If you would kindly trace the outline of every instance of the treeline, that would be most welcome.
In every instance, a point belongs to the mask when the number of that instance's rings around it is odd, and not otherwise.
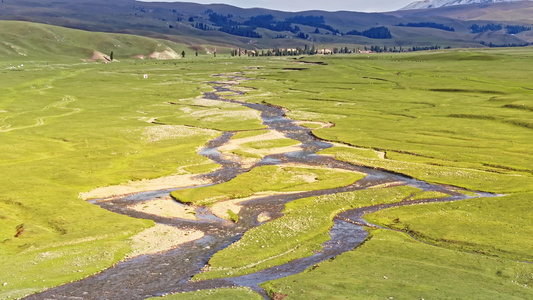
[[[307,16],[299,15],[287,18],[282,21],[276,21],[274,16],[269,14],[253,16],[243,22],[237,22],[232,19],[234,15],[222,15],[209,11],[209,21],[215,26],[220,28],[214,29],[203,23],[196,23],[193,27],[203,30],[217,30],[234,35],[252,38],[260,38],[263,36],[255,31],[258,28],[264,28],[272,31],[281,32],[291,32],[297,38],[309,40],[310,35],[302,31],[300,27],[295,24],[315,27],[314,34],[320,34],[320,29],[327,30],[333,34],[344,35],[338,30],[326,24],[323,16]],[[349,31],[346,35],[355,35],[362,36],[373,39],[392,39],[391,31],[386,27],[382,26],[380,27],[373,27],[362,32],[355,30]],[[277,35],[276,38],[282,38],[284,35]],[[429,24],[437,24],[435,26],[442,25],[434,23],[426,23]]]
[[[283,21],[276,21],[273,15],[260,15],[251,17],[247,20],[241,23],[232,20],[233,16],[231,15],[222,15],[209,11],[209,20],[214,26],[221,27],[219,30],[234,35],[257,38],[261,35],[254,31],[258,28],[263,28],[278,32],[287,31],[295,34],[302,33],[300,27],[296,25],[294,26],[291,24],[297,24],[311,26],[324,29],[330,31],[334,34],[341,34],[340,31],[326,24],[323,16],[298,16],[287,18]],[[204,30],[209,30],[207,25],[200,23],[198,24],[202,26],[195,26],[196,28]],[[308,39],[310,37],[304,33],[296,37]]]
[[[480,44],[491,48],[510,47],[525,47],[533,45],[532,43],[514,44],[495,44],[491,42],[487,43],[483,41],[481,41]]]
[[[516,25],[508,25],[507,24],[506,29],[509,34],[517,34],[521,32],[528,31],[532,30],[531,29],[531,27]]]
[[[285,21],[274,21],[274,16],[270,15],[258,15],[260,16],[255,16],[244,22],[243,25],[245,25],[257,28],[265,28],[270,30],[279,32],[284,31],[288,31],[294,33],[300,32],[300,28],[298,26],[292,27],[291,22]]]
[[[442,49],[442,47],[438,45],[434,45],[436,46],[415,46],[411,48],[408,51],[412,52],[421,51],[437,50]],[[443,49],[449,49],[452,47],[446,47]]]
[[[330,31],[335,34],[340,34],[340,31],[326,24],[323,16],[296,16],[294,17],[286,18],[286,22],[298,24],[305,25],[317,28],[321,28]]]
[[[196,22],[198,23],[195,23],[194,27],[201,30],[205,31],[209,31],[213,29],[206,24],[200,22]]]
[[[231,56],[290,56],[312,55],[321,54],[343,54],[354,53],[358,50],[354,49],[350,49],[347,47],[337,47],[332,49],[317,48],[316,49],[314,45],[310,47],[306,45],[302,48],[298,47],[291,49],[287,49],[277,48],[265,50],[258,51],[254,50],[240,49],[235,49],[231,50]]]
[[[376,53],[390,53],[409,52],[422,51],[437,50],[442,49],[442,47],[438,45],[433,45],[435,46],[417,46],[409,47],[405,48],[400,46],[401,47],[373,46],[369,46],[371,47],[365,46],[364,49],[366,51],[368,51]],[[443,49],[449,49],[452,47],[446,47]]]
[[[368,38],[377,39],[390,39],[393,37],[392,36],[389,29],[383,26],[379,27],[374,27],[369,29],[362,32],[360,32],[356,30],[352,30],[352,31],[346,33],[346,35],[351,35],[364,36]]]
[[[227,33],[233,35],[251,38],[262,38],[262,35],[256,32],[253,28],[244,26],[224,26],[219,29],[219,31]]]
[[[489,31],[498,31],[503,29],[503,28],[502,24],[498,24],[490,23],[491,24],[481,25],[475,24],[471,25],[470,30],[473,33],[481,33]]]
[[[332,49],[320,48],[316,48],[314,45],[310,47],[306,44],[303,48],[299,47],[291,49],[287,49],[277,48],[259,51],[242,49],[235,49],[231,51],[231,56],[289,56],[312,55],[322,54],[327,55],[362,53],[395,53],[406,52],[423,51],[444,49],[438,45],[430,46],[417,46],[404,48],[404,47],[370,46],[366,46],[362,49],[358,48],[336,47]],[[443,47],[448,50],[451,47]]]
[[[232,15],[227,15],[227,16],[216,14],[218,13],[213,13],[209,15],[209,21],[213,23],[216,26],[224,27],[225,26],[229,26],[240,25],[236,22],[231,20]]]
[[[209,14],[209,21],[215,25],[221,27],[217,30],[233,35],[251,38],[260,38],[263,36],[254,30],[258,27],[248,26],[240,26],[245,24],[240,24],[230,19],[234,16],[230,15],[225,16],[214,13]]]
[[[481,33],[489,31],[499,31],[504,29],[504,26],[501,24],[489,23],[491,24],[481,25],[475,24],[471,25],[470,30],[473,33]],[[518,33],[531,30],[531,27],[524,26],[518,25],[506,25],[505,28],[508,34],[518,34]]]
[[[453,32],[455,31],[455,28],[447,26],[446,25],[432,22],[421,22],[417,23],[409,23],[405,24],[401,23],[396,26],[405,27],[414,27],[431,28],[443,30]]]
[[[296,37],[301,39],[305,39],[305,40],[309,39],[310,36],[307,34],[303,32],[299,32]]]

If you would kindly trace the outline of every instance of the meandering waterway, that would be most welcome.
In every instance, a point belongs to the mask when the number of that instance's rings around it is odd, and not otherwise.
[[[356,248],[367,238],[368,234],[365,230],[365,226],[373,226],[363,219],[364,214],[394,207],[434,202],[456,201],[473,197],[459,192],[454,188],[428,183],[397,174],[342,162],[330,157],[317,155],[318,151],[332,147],[330,143],[317,139],[313,136],[310,129],[300,126],[294,121],[287,118],[283,109],[267,105],[239,102],[223,98],[220,93],[243,93],[235,90],[234,86],[245,79],[242,74],[224,74],[227,80],[209,82],[215,91],[203,94],[205,99],[236,103],[260,112],[263,123],[271,130],[279,131],[287,137],[302,142],[301,151],[273,155],[267,156],[251,167],[245,167],[239,162],[226,159],[217,149],[228,142],[235,132],[227,132],[211,141],[199,152],[222,166],[219,170],[202,176],[209,179],[215,184],[229,181],[239,174],[247,172],[256,167],[266,165],[281,165],[291,163],[312,166],[325,166],[332,168],[355,171],[367,174],[365,178],[349,186],[324,190],[260,197],[240,204],[244,207],[239,214],[240,218],[237,224],[218,218],[204,208],[198,208],[196,212],[198,220],[189,220],[163,217],[136,211],[130,208],[132,203],[154,199],[168,195],[172,189],[139,193],[110,201],[94,201],[95,204],[114,212],[138,218],[150,219],[158,223],[186,229],[203,231],[206,235],[198,240],[181,245],[175,249],[157,255],[146,255],[130,259],[89,278],[45,291],[45,292],[27,297],[27,299],[141,299],[173,293],[225,287],[240,286],[250,287],[268,299],[266,292],[259,287],[260,283],[299,273],[316,264]],[[190,282],[191,277],[198,274],[216,252],[227,247],[241,238],[246,231],[259,225],[258,216],[266,211],[271,219],[279,218],[286,203],[306,197],[332,194],[365,189],[383,184],[394,185],[407,185],[427,191],[438,191],[451,195],[446,198],[417,200],[371,206],[344,212],[334,217],[334,225],[330,232],[331,240],[323,244],[323,249],[312,256],[295,260],[285,264],[244,276],[197,282]],[[494,195],[479,192],[477,197],[489,197]]]

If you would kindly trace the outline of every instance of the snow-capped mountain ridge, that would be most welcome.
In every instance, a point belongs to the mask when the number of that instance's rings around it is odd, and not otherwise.
[[[514,2],[529,1],[533,0],[424,0],[422,1],[416,1],[401,9],[402,10],[426,9],[443,7],[460,5],[477,4],[488,4],[499,3]]]

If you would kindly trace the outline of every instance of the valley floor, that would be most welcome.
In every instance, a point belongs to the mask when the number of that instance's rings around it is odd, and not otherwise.
[[[272,298],[407,299],[415,298],[524,299],[532,297],[532,226],[533,166],[532,147],[533,107],[529,82],[533,49],[450,51],[405,54],[312,56],[295,61],[280,59],[218,58],[100,64],[91,63],[64,65],[26,62],[24,71],[1,70],[0,95],[0,153],[2,191],[0,195],[0,263],[0,298],[17,298],[101,272],[129,256],[169,249],[181,241],[202,240],[202,233],[184,225],[180,232],[155,227],[172,244],[157,246],[131,240],[164,218],[189,224],[209,217],[237,236],[249,229],[238,241],[230,237],[224,247],[210,249],[209,263],[193,281],[248,275],[322,252],[337,214],[346,210],[383,203],[464,197],[463,201],[398,207],[370,212],[356,222],[380,225],[365,228],[369,234],[362,246],[316,264],[303,273],[264,282],[260,285]],[[389,171],[393,179],[402,174],[444,187],[436,190],[388,179],[364,191],[350,190],[338,195],[313,193],[366,183],[361,171],[334,168],[340,163]],[[118,195],[157,189],[170,189],[212,183],[221,184],[171,192],[175,199],[196,206],[183,206],[167,198],[127,205],[140,219],[105,210],[119,211]],[[312,130],[313,136],[335,143],[334,147],[311,146],[274,114],[271,121],[282,129],[270,128],[268,113],[254,110],[255,104],[267,104]],[[176,299],[256,297],[249,289],[226,289],[168,296]],[[298,164],[299,155],[282,155],[301,148],[309,153],[317,152],[329,162]],[[261,210],[266,194],[293,197],[291,201],[277,203],[279,210]],[[137,294],[139,299],[159,293]],[[299,71],[288,71],[297,63]]]

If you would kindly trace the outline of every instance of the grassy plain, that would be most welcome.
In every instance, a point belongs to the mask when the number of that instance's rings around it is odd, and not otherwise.
[[[271,294],[287,295],[286,299],[436,299],[530,299],[533,295],[531,288],[533,265],[455,251],[418,242],[402,233],[384,230],[372,231],[370,239],[356,250],[343,254],[332,260],[321,263],[304,273],[269,282],[261,285]]]
[[[363,148],[384,151],[388,159],[383,161],[360,158],[354,149],[333,149],[326,152],[357,163],[392,170],[430,181],[501,193],[533,190],[533,159],[531,151],[532,106],[530,79],[532,51],[527,48],[508,50],[460,50],[422,53],[321,57],[306,58],[302,61],[327,63],[327,66],[307,64],[301,72],[286,72],[274,69],[270,74],[257,75],[261,80],[246,82],[246,86],[257,88],[256,93],[269,91],[272,95],[256,99],[289,108],[289,116],[301,120],[332,122],[335,127],[313,130],[314,134],[322,138]]]
[[[153,300],[157,299],[174,300],[172,299],[189,300],[207,300],[211,299],[216,300],[260,300],[264,298],[248,288],[222,288],[224,289],[206,290],[177,294],[169,295],[164,297],[148,298]]]
[[[346,186],[351,184],[365,176],[362,174],[353,172],[333,170],[321,168],[286,167],[270,166],[263,166],[252,169],[250,172],[239,175],[233,180],[213,186],[201,187],[193,189],[178,190],[171,193],[172,197],[178,201],[184,203],[189,203],[197,205],[209,205],[221,200],[232,199],[245,198],[261,192],[294,192],[327,189]]]
[[[197,275],[192,279],[200,280],[224,277],[233,277],[248,274],[271,267],[283,264],[302,257],[312,256],[313,252],[321,249],[321,245],[329,239],[329,231],[333,224],[333,217],[342,212],[351,209],[378,204],[399,202],[421,191],[410,187],[395,187],[395,188],[361,191],[300,199],[287,204],[283,212],[285,216],[248,231],[242,239],[214,255],[209,262],[209,269],[205,272]]]
[[[91,59],[96,50],[108,56],[113,52],[116,60],[130,59],[139,55],[147,57],[156,52],[168,51],[177,56],[183,51],[193,53],[187,44],[178,43],[128,34],[114,34],[83,31],[49,25],[25,22],[11,21],[0,21],[0,26],[4,29],[0,33],[0,57],[6,59],[4,62],[12,64],[31,61],[54,62],[64,62],[70,64],[74,60]]]
[[[504,258],[519,261],[533,261],[533,240],[525,237],[530,235],[533,231],[533,216],[530,212],[533,194],[527,193],[502,197],[467,200],[459,202],[407,207],[399,209],[391,209],[372,214],[366,217],[370,222],[406,232],[425,242],[457,250]]]
[[[219,134],[216,126],[195,127],[197,121],[153,124],[152,120],[169,118],[186,108],[198,110],[194,99],[210,89],[205,82],[210,80],[214,69],[231,72],[242,70],[242,63],[201,59],[197,63],[185,59],[178,62],[134,61],[107,64],[87,63],[72,60],[67,63],[50,63],[46,61],[25,61],[22,69],[10,70],[11,63],[0,67],[0,163],[1,167],[0,216],[0,298],[18,297],[73,280],[80,279],[110,266],[123,258],[130,248],[128,238],[153,224],[148,221],[134,219],[110,213],[79,199],[78,194],[99,187],[121,184],[131,180],[155,178],[171,174],[202,173],[209,172],[215,165],[196,153],[197,149]],[[235,121],[231,116],[235,111],[235,107],[212,105],[201,108],[206,115],[228,111],[228,117],[218,116],[225,129],[263,128],[259,118]],[[239,113],[246,113],[245,109],[238,108]],[[148,74],[148,79],[143,79],[143,74]]]
[[[256,89],[237,99],[270,103],[288,108],[290,118],[336,124],[331,128],[314,129],[315,136],[347,145],[323,152],[354,163],[396,171],[425,180],[510,195],[502,198],[475,199],[457,203],[400,208],[371,215],[368,219],[412,234],[431,245],[419,243],[398,232],[378,231],[360,248],[301,275],[266,284],[267,289],[297,298],[318,298],[338,292],[349,298],[357,294],[366,299],[389,297],[475,298],[473,285],[480,298],[531,298],[532,275],[531,265],[516,261],[531,261],[529,236],[533,236],[530,217],[533,186],[532,92],[533,52],[531,48],[492,50],[458,50],[426,53],[313,57],[303,59],[328,65],[305,64],[305,70],[292,73],[282,69],[295,63],[282,59],[193,58],[167,62],[130,61],[108,64],[81,63],[77,53],[51,62],[37,47],[32,58],[5,50],[8,60],[0,64],[0,184],[0,298],[14,298],[88,276],[114,264],[130,251],[129,238],[153,223],[113,214],[80,200],[77,194],[99,187],[182,172],[203,173],[215,167],[195,151],[223,130],[251,130],[264,128],[256,114],[240,107],[195,99],[208,87],[212,74],[242,71],[252,64],[261,68],[248,72],[247,77],[259,79],[242,84]],[[294,258],[311,254],[326,238],[334,213],[376,201],[399,201],[408,188],[366,190],[360,194],[303,199],[287,205],[286,216],[248,232],[241,241],[216,255],[210,263],[215,276],[242,273],[289,261],[292,256],[278,256],[294,248]],[[229,198],[231,188],[217,193]],[[9,69],[22,61],[24,68]],[[236,261],[236,255],[245,255],[244,261]],[[210,271],[196,278],[208,278]],[[264,263],[256,265],[258,256]]]
[[[335,123],[333,127],[316,129],[312,132],[321,138],[345,144],[321,152],[352,163],[393,171],[431,182],[448,184],[475,190],[509,194],[505,197],[467,200],[461,202],[398,208],[377,213],[366,217],[370,221],[408,233],[429,244],[420,243],[400,233],[378,231],[361,247],[330,262],[324,262],[306,273],[264,284],[267,290],[297,299],[349,298],[374,299],[388,298],[401,299],[423,298],[522,299],[530,298],[533,273],[530,264],[522,261],[531,261],[529,236],[533,236],[532,219],[533,161],[532,153],[533,87],[530,82],[533,53],[532,48],[486,50],[459,50],[393,55],[388,54],[305,58],[305,69],[298,72],[285,72],[276,68],[255,76],[258,80],[244,83],[262,97],[258,100],[288,108],[290,117],[300,120]],[[225,260],[216,267],[233,266]]]

